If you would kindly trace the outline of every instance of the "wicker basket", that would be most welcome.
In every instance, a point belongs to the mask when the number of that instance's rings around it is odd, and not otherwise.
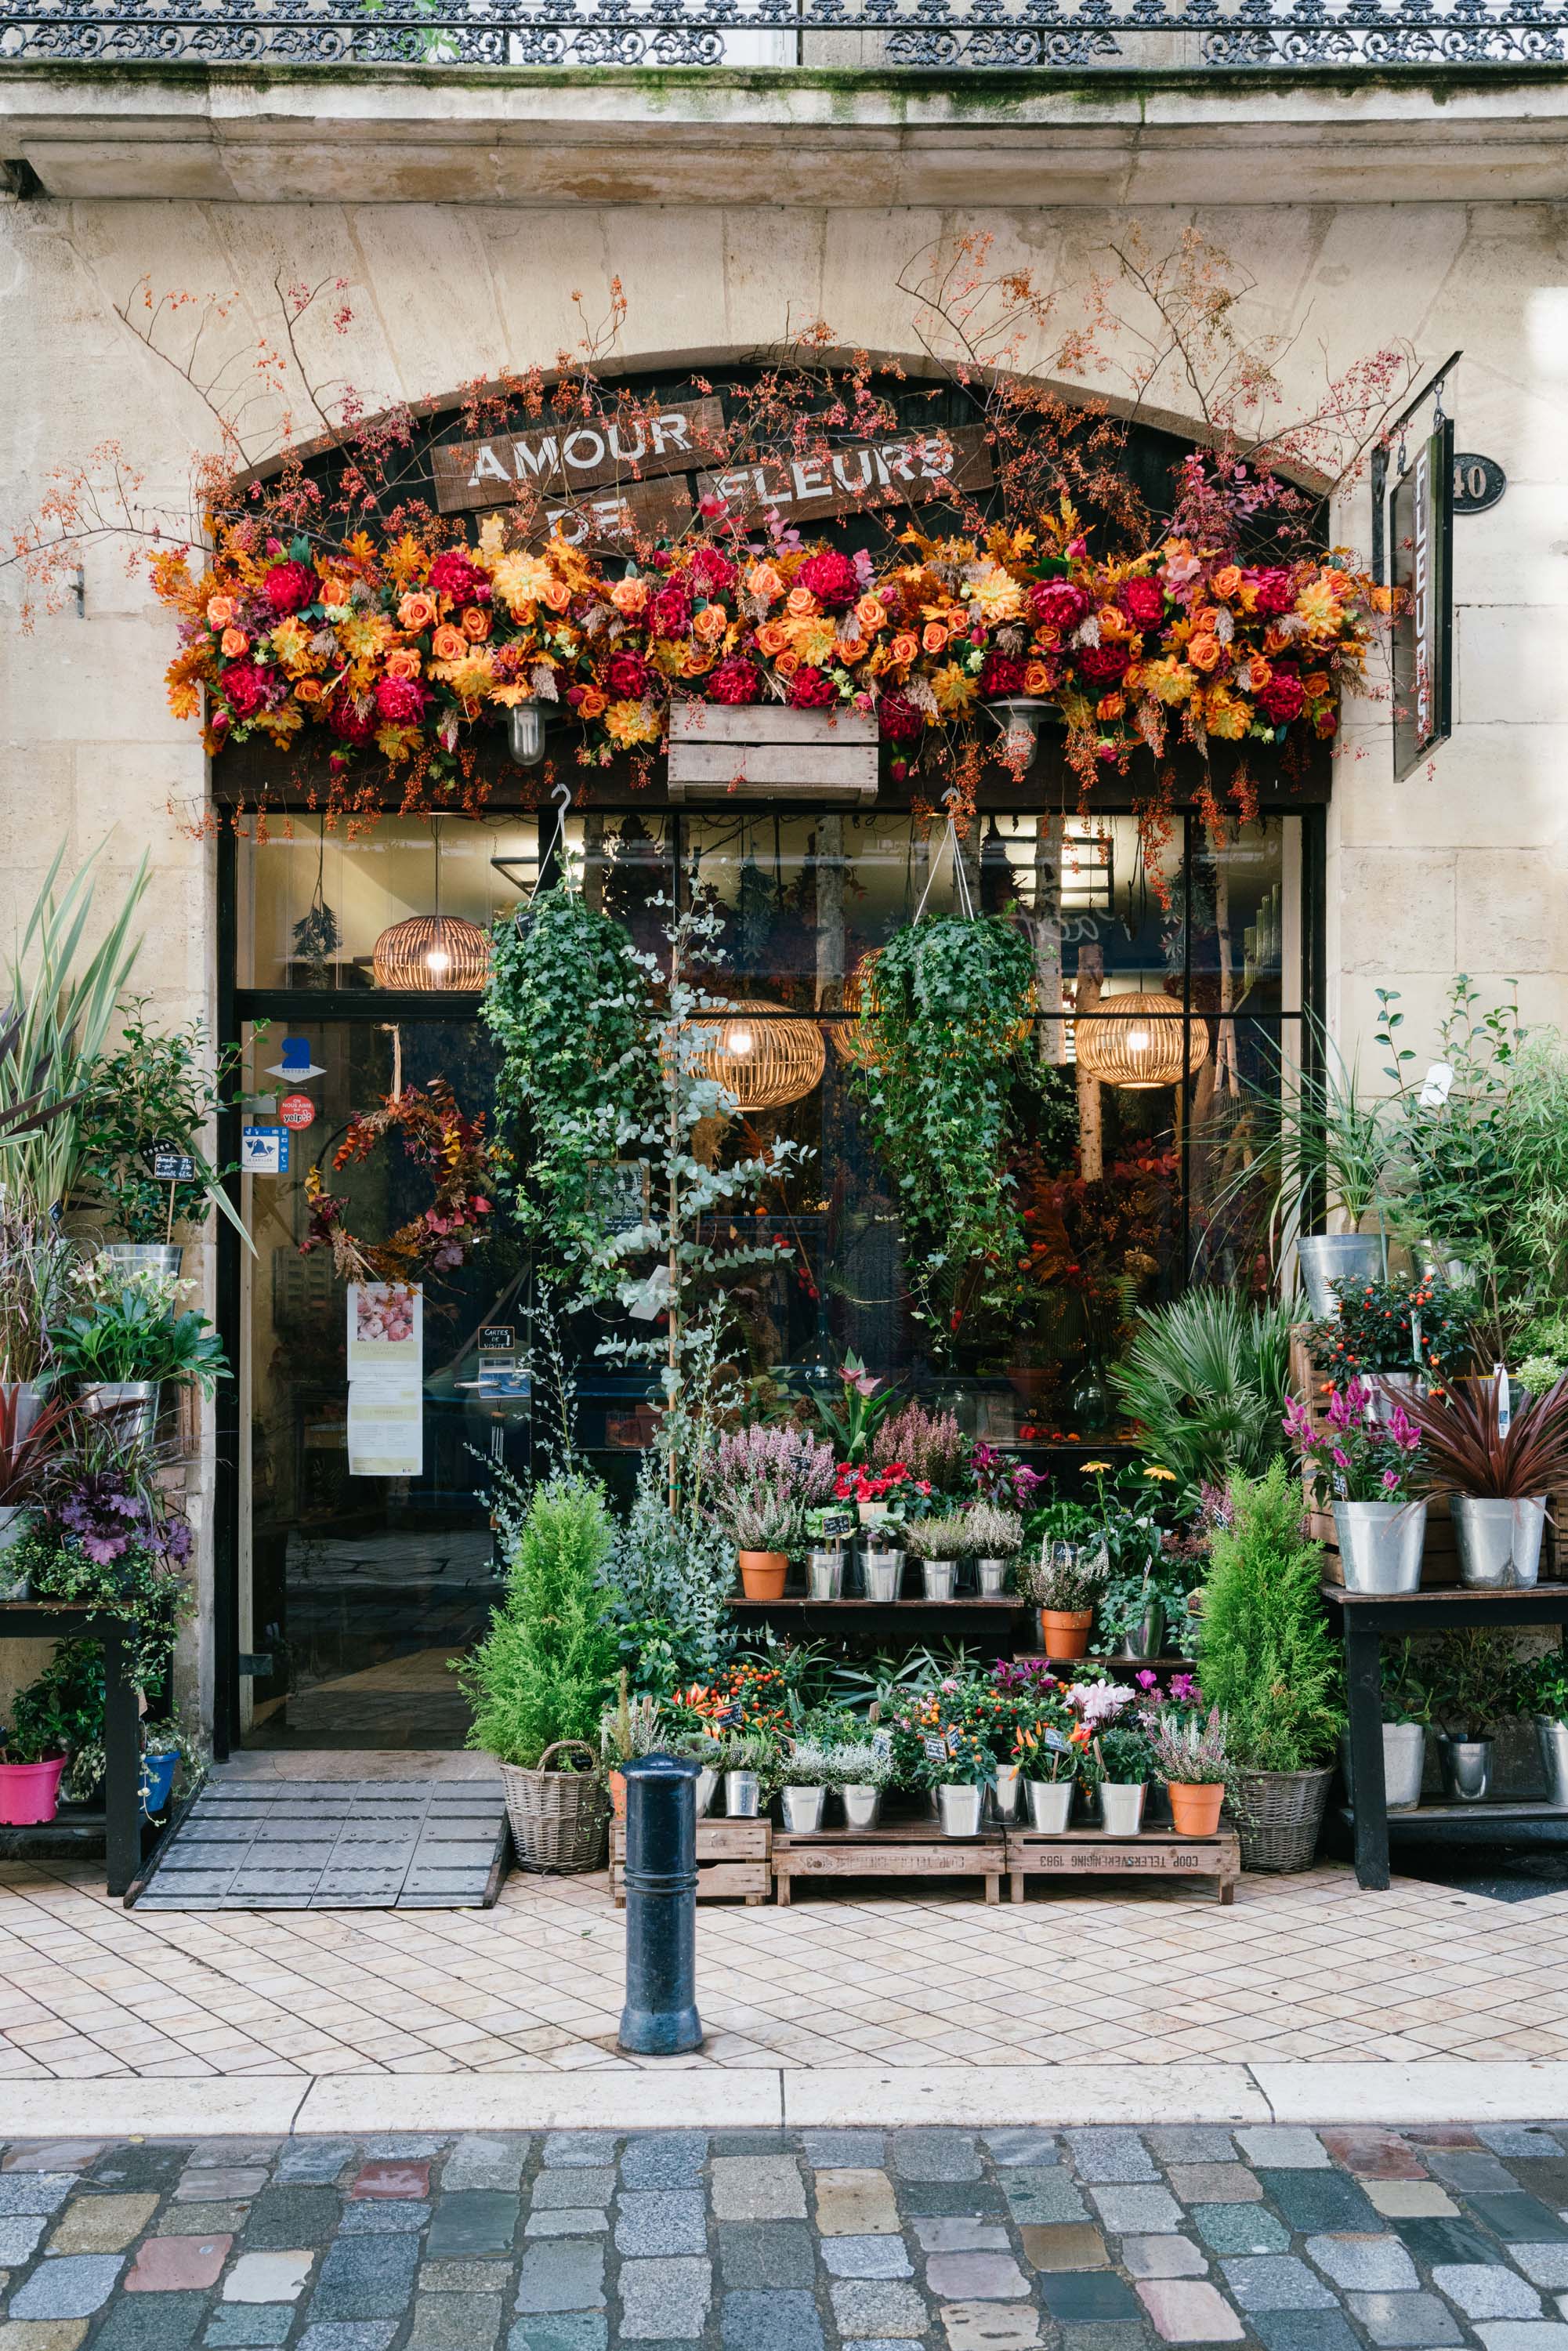
[[[1237,1810],[1242,1867],[1249,1872],[1284,1873],[1305,1871],[1312,1866],[1333,1771],[1326,1768],[1292,1773],[1241,1772]]]
[[[592,1749],[581,1741],[560,1741],[547,1748],[536,1771],[505,1764],[499,1765],[513,1840],[521,1866],[534,1871],[569,1873],[596,1869],[604,1864],[611,1802]],[[552,1758],[570,1751],[588,1757],[589,1770],[549,1769]]]

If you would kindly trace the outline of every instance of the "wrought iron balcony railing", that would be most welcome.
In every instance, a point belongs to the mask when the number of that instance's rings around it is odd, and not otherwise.
[[[0,60],[347,67],[407,65],[552,68],[876,66],[923,72],[1040,71],[1136,66],[1373,69],[1555,67],[1565,61],[1568,8],[1561,0],[0,0]]]

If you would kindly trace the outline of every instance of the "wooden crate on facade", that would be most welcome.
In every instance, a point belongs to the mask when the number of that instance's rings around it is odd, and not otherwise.
[[[944,1837],[925,1821],[894,1822],[869,1832],[831,1830],[810,1835],[778,1834],[773,1844],[773,1869],[777,1898],[780,1906],[789,1906],[793,1881],[801,1878],[913,1877],[950,1879],[980,1876],[984,1880],[986,1903],[999,1903],[1001,1880],[1006,1869],[1006,1844],[1001,1830],[990,1830],[972,1838]]]
[[[776,705],[723,705],[690,701],[672,705],[668,763],[668,793],[672,803],[692,800],[798,800],[818,804],[873,804],[877,793],[879,742],[875,717],[851,711],[790,710]]]
[[[1439,1589],[1456,1586],[1459,1581],[1456,1542],[1447,1499],[1439,1497],[1429,1501],[1421,1575],[1422,1589]],[[1291,1333],[1290,1376],[1292,1392],[1308,1408],[1316,1429],[1327,1426],[1327,1384],[1323,1374],[1312,1364],[1302,1326],[1299,1326]],[[1343,1579],[1336,1524],[1331,1510],[1317,1510],[1308,1513],[1308,1529],[1313,1539],[1324,1545],[1324,1581],[1343,1585]]]
[[[740,1899],[753,1907],[768,1900],[771,1886],[770,1858],[773,1824],[766,1819],[703,1819],[696,1823],[697,1900]],[[611,1883],[612,1898],[617,1907],[624,1906],[625,1823],[615,1820],[611,1828]]]
[[[1240,1865],[1239,1838],[1234,1831],[1223,1828],[1210,1837],[1183,1835],[1173,1830],[1146,1830],[1132,1837],[1116,1837],[1096,1829],[1071,1830],[1061,1834],[1014,1829],[1008,1832],[1006,1843],[1011,1900],[1024,1899],[1024,1881],[1028,1876],[1073,1876],[1093,1875],[1129,1878],[1194,1880],[1213,1877],[1220,1905],[1230,1907]]]

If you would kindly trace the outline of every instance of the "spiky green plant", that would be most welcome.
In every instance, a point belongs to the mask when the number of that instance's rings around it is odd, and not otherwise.
[[[1235,1469],[1257,1477],[1284,1450],[1283,1420],[1289,1389],[1290,1314],[1283,1307],[1253,1307],[1226,1290],[1196,1289],[1172,1303],[1142,1313],[1127,1356],[1112,1375],[1124,1410],[1140,1424],[1150,1457],[1181,1480],[1184,1501],[1196,1503],[1201,1487],[1222,1485]]]

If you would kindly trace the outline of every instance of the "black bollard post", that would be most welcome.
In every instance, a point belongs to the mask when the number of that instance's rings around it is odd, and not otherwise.
[[[624,1765],[627,1796],[624,1884],[626,1927],[626,1999],[620,2027],[619,2046],[633,2054],[669,2055],[698,2048],[704,2036],[695,1998],[696,1857],[695,1796],[698,1764],[655,1753]]]

